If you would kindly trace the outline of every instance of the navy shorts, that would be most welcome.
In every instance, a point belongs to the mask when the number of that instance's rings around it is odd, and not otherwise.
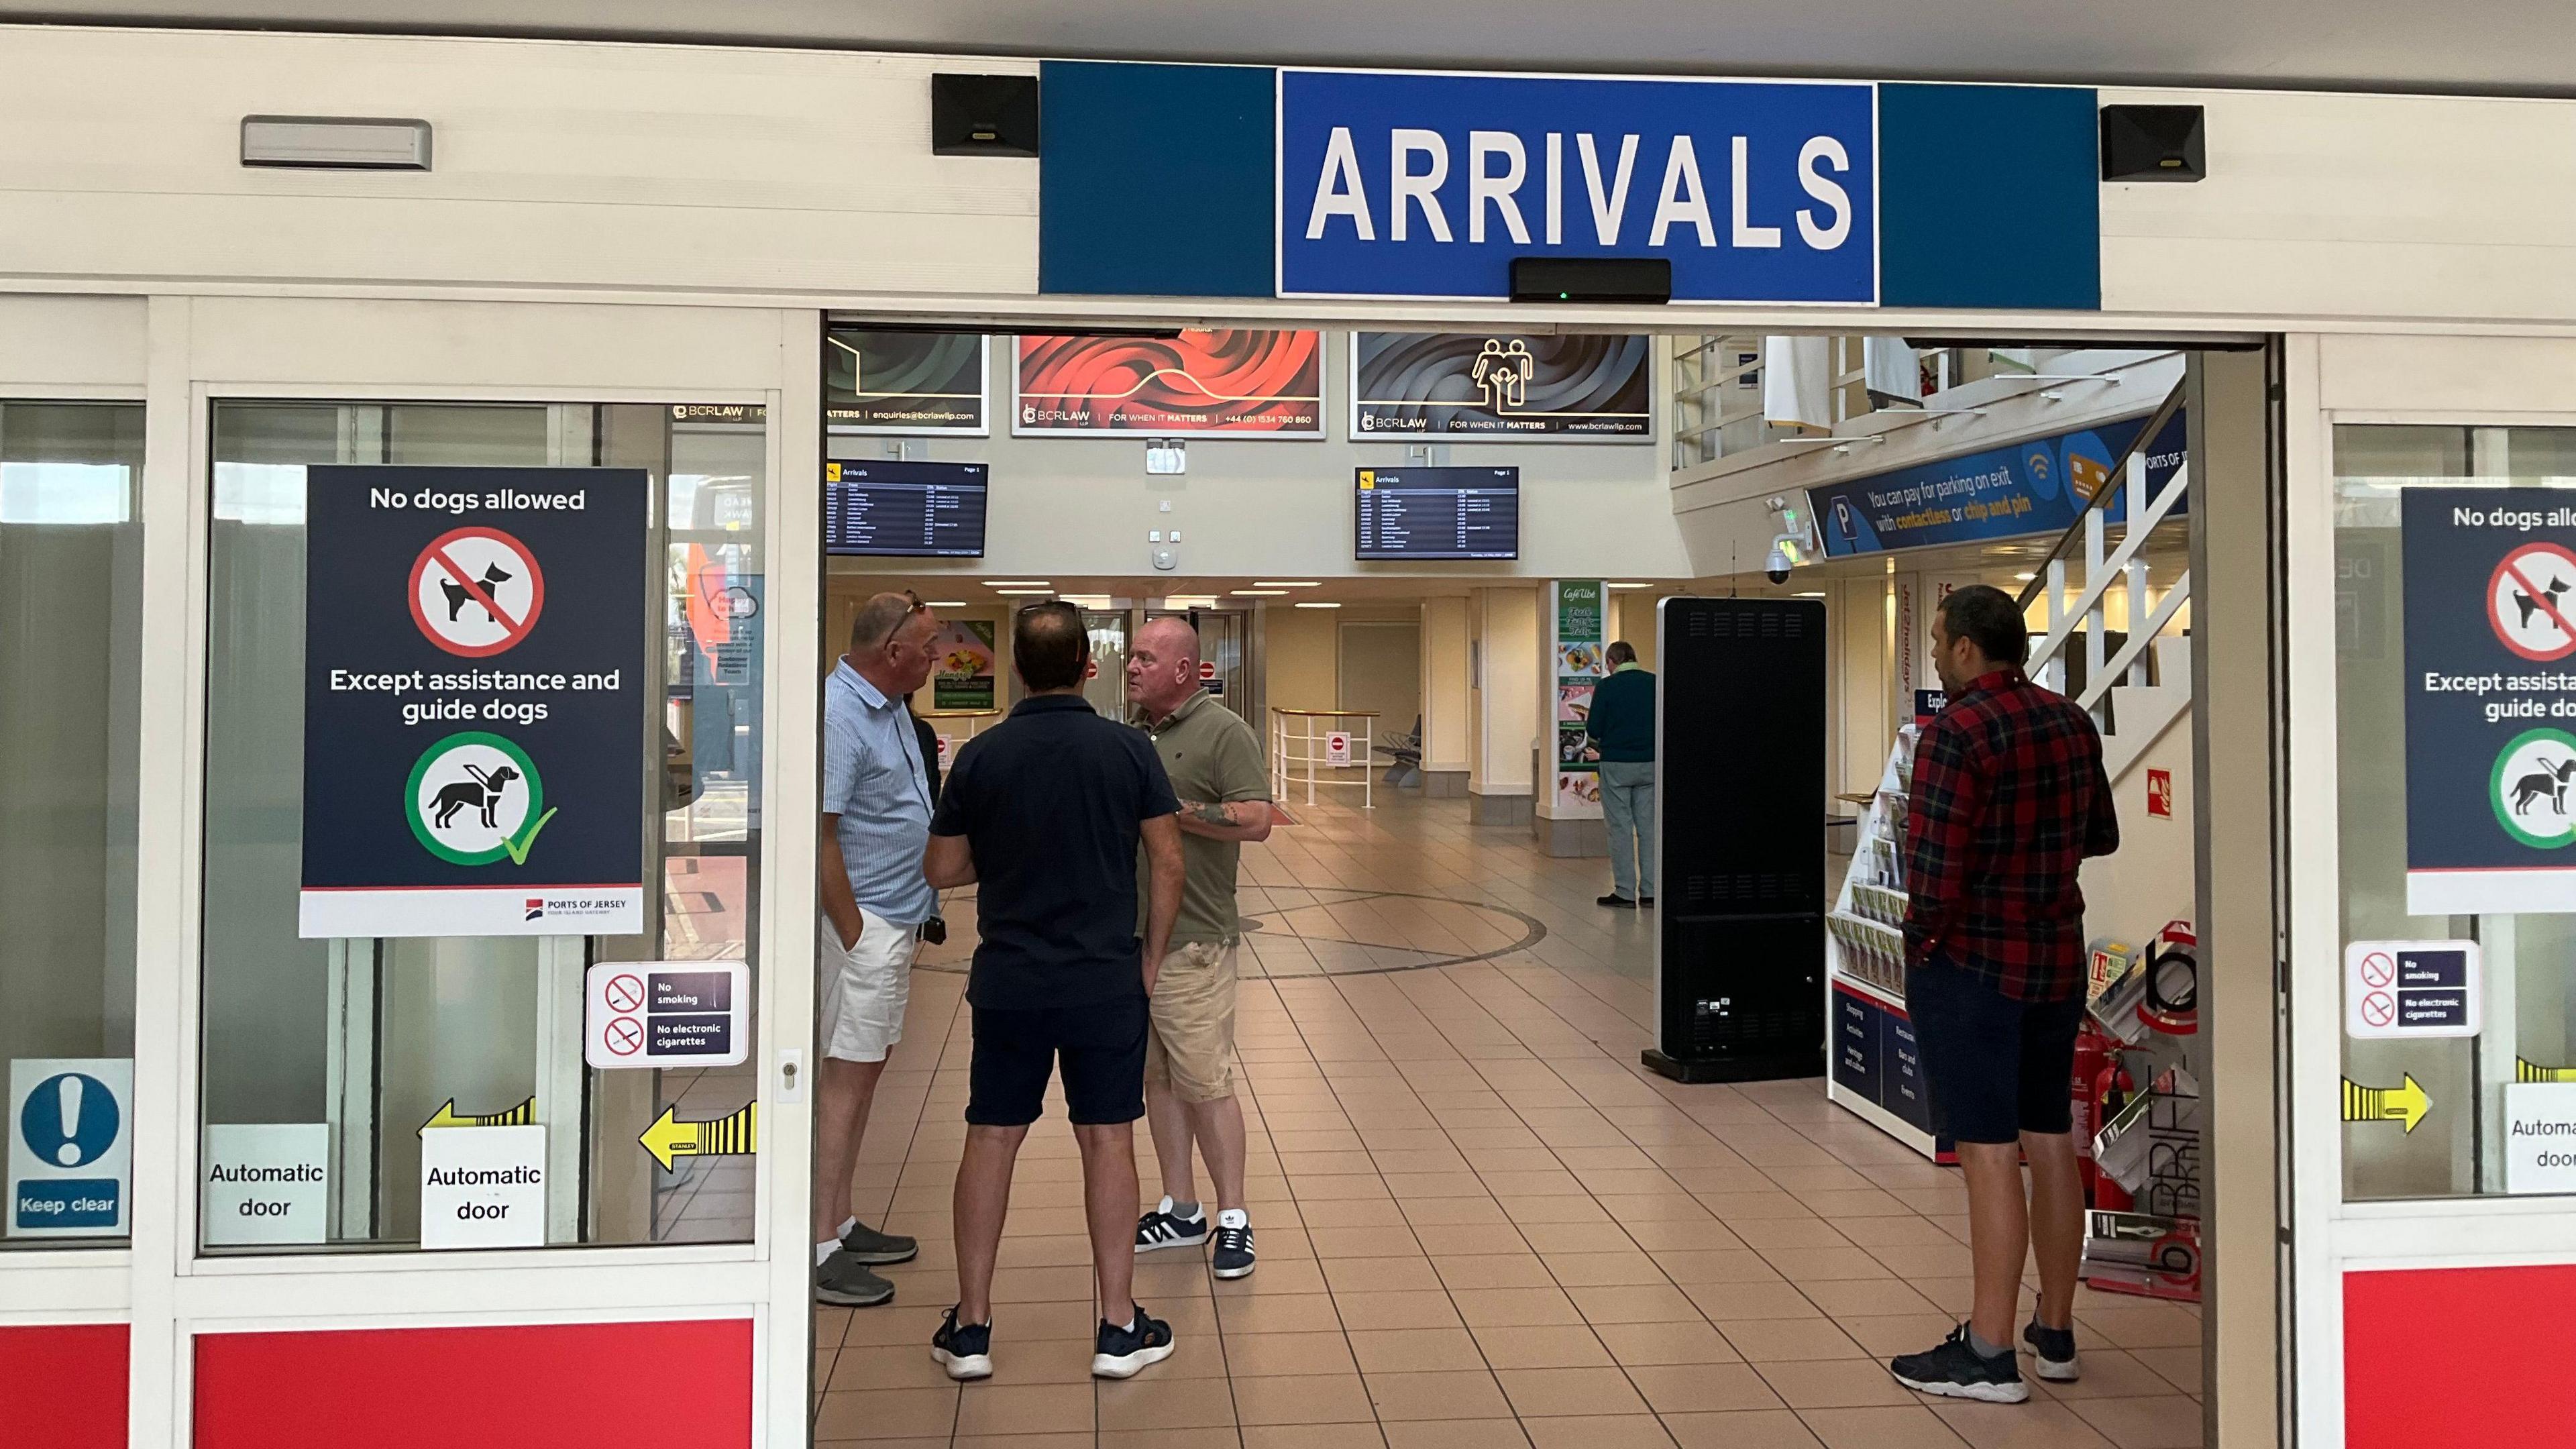
[[[1030,1009],[972,1008],[973,1038],[967,1123],[986,1126],[1017,1127],[1033,1124],[1042,1114],[1048,1081],[1060,1058],[1070,1119],[1076,1125],[1130,1124],[1144,1114],[1143,1080],[1150,1023],[1147,998],[1140,992],[1132,996],[1078,1006]]]
[[[2060,1002],[2023,1002],[2010,998],[1992,984],[1938,957],[1907,972],[1907,1007],[1920,1051],[1935,1130],[1962,1144],[2010,1144],[2025,1132],[2045,1135],[2068,1132],[2072,1125],[2071,1097],[2074,1047],[2086,1010],[2082,997]]]

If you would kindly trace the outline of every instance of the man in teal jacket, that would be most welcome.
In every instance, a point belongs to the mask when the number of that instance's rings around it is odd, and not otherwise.
[[[1607,827],[1614,889],[1597,904],[1621,910],[1653,905],[1655,888],[1655,779],[1656,687],[1654,675],[1638,664],[1633,646],[1624,640],[1610,644],[1605,655],[1613,670],[1596,688],[1585,726],[1593,755],[1599,762],[1599,780]]]

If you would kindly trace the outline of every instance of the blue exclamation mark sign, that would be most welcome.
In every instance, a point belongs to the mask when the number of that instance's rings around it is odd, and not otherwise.
[[[80,1072],[64,1072],[40,1081],[23,1101],[18,1122],[20,1138],[36,1161],[57,1170],[78,1169],[97,1163],[110,1151],[121,1131],[121,1112],[113,1092],[97,1079]],[[121,1183],[117,1177],[23,1177],[14,1184],[11,1204],[12,1221],[19,1230],[114,1230],[121,1216]]]

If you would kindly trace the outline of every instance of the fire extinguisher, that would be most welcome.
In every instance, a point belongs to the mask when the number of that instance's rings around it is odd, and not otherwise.
[[[2097,1131],[2123,1109],[2136,1089],[2135,1081],[2122,1062],[2119,1052],[2106,1041],[2105,1061],[2096,1074],[2092,1089],[2092,1120]],[[2134,1196],[2116,1180],[2100,1172],[2098,1165],[2088,1162],[2090,1201],[2093,1208],[2104,1211],[2128,1211],[2135,1206]]]

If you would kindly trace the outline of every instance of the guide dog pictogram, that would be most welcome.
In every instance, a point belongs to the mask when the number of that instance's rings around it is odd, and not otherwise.
[[[2566,795],[2571,779],[2576,779],[2576,756],[2552,767],[2542,760],[2543,768],[2523,776],[2514,784],[2512,809],[2516,815],[2526,814],[2530,805],[2545,797],[2550,799],[2556,812],[2563,816],[2567,813]]]
[[[446,828],[458,812],[470,808],[477,810],[482,825],[488,829],[498,829],[497,812],[509,784],[522,778],[513,766],[502,765],[488,774],[469,761],[461,766],[471,778],[452,782],[441,787],[435,798],[437,807],[432,823],[435,828]],[[2571,770],[2576,770],[2576,762],[2571,762]]]

